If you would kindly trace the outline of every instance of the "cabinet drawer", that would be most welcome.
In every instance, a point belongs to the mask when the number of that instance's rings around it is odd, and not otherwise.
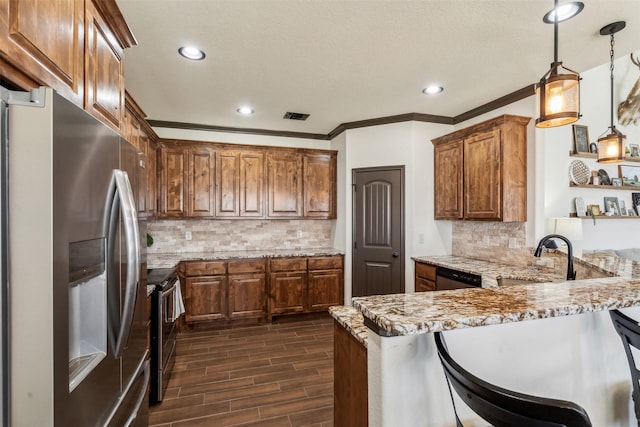
[[[272,272],[279,271],[300,271],[307,270],[307,258],[301,257],[303,258],[275,258],[270,260],[270,268]]]
[[[415,267],[415,275],[419,277],[425,278],[430,280],[435,281],[436,273],[436,267],[431,265],[416,262]]]
[[[226,273],[226,261],[192,261],[186,263],[185,268],[185,276],[198,276],[217,275],[221,275]]]
[[[315,270],[338,269],[343,269],[343,257],[339,256],[332,256],[330,257],[310,257],[308,260],[308,266],[309,270]]]
[[[265,272],[265,259],[254,259],[252,260],[232,260],[228,261],[228,274],[249,273],[260,273]]]

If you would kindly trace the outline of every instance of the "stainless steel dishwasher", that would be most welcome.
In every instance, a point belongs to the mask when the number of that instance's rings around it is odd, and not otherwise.
[[[437,267],[436,272],[436,291],[467,288],[481,287],[481,276],[476,274],[465,272],[443,267]]]

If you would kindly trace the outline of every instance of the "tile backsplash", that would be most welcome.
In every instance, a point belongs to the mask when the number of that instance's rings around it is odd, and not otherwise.
[[[526,246],[526,224],[522,222],[507,222],[453,221],[452,244],[452,255],[487,261],[497,261],[508,264],[529,265],[535,261],[532,248]]]
[[[332,226],[334,221],[327,220],[210,220],[187,219],[189,220],[156,220],[147,222],[147,233],[151,235],[154,241],[153,245],[147,248],[147,253],[173,253],[192,252],[282,249],[321,248],[332,246]],[[191,241],[185,238],[187,232],[191,232]]]

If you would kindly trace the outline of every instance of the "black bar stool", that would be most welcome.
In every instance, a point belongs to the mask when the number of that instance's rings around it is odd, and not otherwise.
[[[591,427],[591,422],[585,410],[573,402],[529,395],[502,388],[487,382],[473,375],[460,366],[449,354],[442,333],[435,331],[434,336],[439,357],[442,363],[447,380],[464,402],[477,414],[495,427]],[[463,426],[456,413],[457,427]]]
[[[628,362],[632,379],[634,408],[638,425],[640,427],[640,372],[636,366],[631,350],[632,346],[640,351],[640,326],[637,321],[616,310],[609,311],[615,329],[622,341]]]

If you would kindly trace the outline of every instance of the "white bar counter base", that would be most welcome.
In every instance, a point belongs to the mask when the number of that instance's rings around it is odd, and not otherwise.
[[[511,286],[504,289],[467,289],[439,292],[353,298],[354,306],[363,313],[369,330],[368,337],[369,425],[373,427],[455,427],[453,407],[431,332],[443,331],[452,356],[470,372],[492,383],[524,393],[573,401],[586,409],[594,427],[622,427],[637,426],[631,399],[630,373],[622,344],[612,325],[608,310],[620,309],[636,320],[640,317],[640,280],[617,277],[567,282]],[[465,427],[483,426],[487,424],[474,415],[456,396],[456,407]]]

